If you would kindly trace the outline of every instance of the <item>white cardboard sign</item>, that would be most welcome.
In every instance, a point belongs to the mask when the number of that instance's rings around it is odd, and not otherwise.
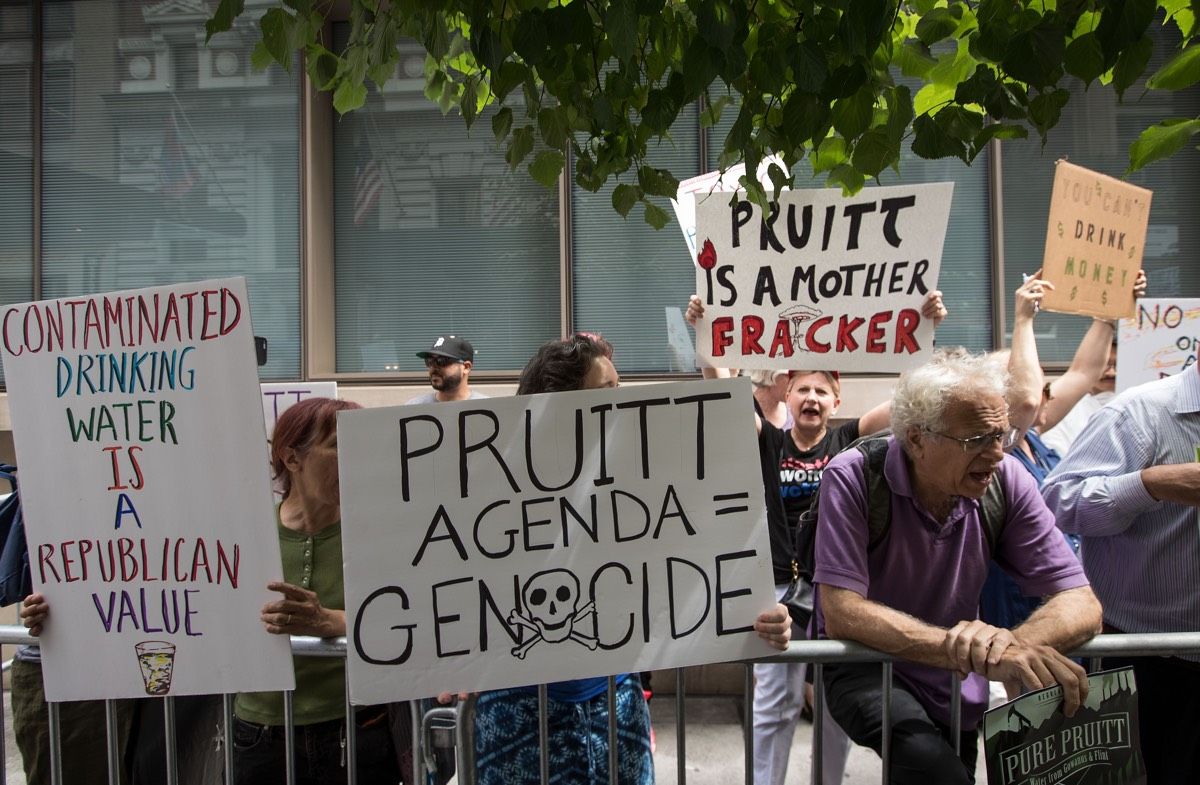
[[[751,630],[755,616],[775,605],[750,387],[742,379],[656,385],[341,412],[338,425],[351,700],[357,704],[404,700],[447,691],[473,691],[763,656],[773,651]]]
[[[696,238],[696,204],[698,198],[717,193],[725,193],[727,198],[734,191],[739,189],[739,180],[745,173],[745,163],[739,163],[722,172],[718,170],[694,177],[680,182],[676,197],[671,202],[693,262],[696,263],[698,250]],[[772,155],[762,160],[757,171],[759,182],[771,193],[774,187],[767,173],[771,164],[777,164],[786,175],[787,171],[780,156]]]
[[[954,183],[865,188],[853,197],[844,197],[839,189],[795,190],[782,193],[766,218],[758,206],[742,198],[731,206],[727,193],[698,198],[697,223],[700,246],[696,274],[697,291],[706,306],[705,318],[697,324],[697,352],[700,363],[717,367],[897,372],[924,362],[932,352],[933,325],[920,314],[927,292],[936,290]]]
[[[45,595],[52,611],[41,638],[46,698],[51,701],[292,689],[294,682],[288,638],[268,634],[259,619],[259,608],[272,597],[265,586],[282,575],[265,451],[251,324],[244,279],[235,278],[7,306],[0,310],[0,340],[19,465],[30,562],[35,589]]]
[[[312,397],[337,398],[337,382],[281,382],[279,383],[260,383],[264,419],[268,436],[272,433],[279,416],[287,409],[304,399]]]
[[[1174,298],[1137,299],[1134,318],[1120,320],[1117,361],[1117,390],[1122,391],[1132,387],[1178,373],[1195,364],[1200,343],[1200,299]]]

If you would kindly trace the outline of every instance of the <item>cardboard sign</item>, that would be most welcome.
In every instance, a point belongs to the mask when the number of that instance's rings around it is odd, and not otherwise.
[[[268,437],[272,432],[279,415],[296,403],[307,398],[314,397],[337,398],[337,382],[284,382],[282,383],[260,383],[264,418]]]
[[[405,700],[450,691],[471,691],[756,657],[773,651],[751,630],[756,615],[775,606],[750,386],[741,379],[656,385],[341,412],[338,424],[351,699],[358,704]]]
[[[693,262],[696,263],[698,250],[696,239],[696,198],[718,193],[726,193],[727,199],[730,193],[739,189],[739,180],[745,173],[745,163],[733,165],[723,173],[719,170],[694,177],[680,182],[676,197],[671,202]],[[774,187],[768,174],[768,170],[771,164],[776,164],[787,174],[787,169],[779,156],[773,155],[761,160],[757,173],[759,182],[771,193]]]
[[[984,742],[989,785],[1143,785],[1146,781],[1145,764],[1141,754],[1138,720],[1137,690],[1133,669],[1127,668],[1090,674],[1088,698],[1071,719],[1061,712],[1062,688],[1058,686],[1031,693],[987,712],[984,721]]]
[[[1117,356],[1117,390],[1122,391],[1131,387],[1179,373],[1195,364],[1200,343],[1200,299],[1172,298],[1139,299],[1136,306],[1136,318],[1120,320]]]
[[[266,461],[253,340],[244,279],[235,278],[9,306],[2,309],[0,340],[18,458],[32,579],[52,610],[41,639],[46,697],[51,701],[292,689],[294,682],[288,638],[268,634],[259,619],[260,606],[274,597],[265,586],[283,575]]]
[[[1055,289],[1046,293],[1040,305],[1045,310],[1082,314],[1108,319],[1134,316],[1133,287],[1143,256],[1152,192],[1061,160],[1056,165],[1041,277],[1055,284]]]
[[[697,327],[697,353],[701,363],[718,367],[896,372],[921,363],[932,353],[933,325],[920,314],[927,293],[936,289],[954,183],[865,188],[854,197],[843,197],[839,189],[791,191],[783,193],[766,218],[758,206],[742,199],[731,207],[728,195],[715,194],[698,202],[698,236],[701,240],[696,285],[707,312]]]

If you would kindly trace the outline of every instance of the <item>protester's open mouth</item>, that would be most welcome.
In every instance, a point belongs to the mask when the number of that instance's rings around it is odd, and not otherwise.
[[[970,478],[974,481],[982,485],[988,485],[995,474],[994,468],[986,471],[974,471],[969,473]]]
[[[800,413],[804,416],[820,416],[820,409],[813,407],[807,407],[801,409]]]

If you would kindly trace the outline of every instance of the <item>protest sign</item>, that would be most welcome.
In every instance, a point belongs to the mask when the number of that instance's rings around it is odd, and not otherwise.
[[[1134,316],[1133,287],[1143,256],[1152,192],[1061,160],[1056,163],[1041,278],[1054,283],[1055,289],[1046,293],[1040,305],[1044,310],[1082,314],[1109,319]]]
[[[285,382],[283,383],[260,383],[266,431],[269,438],[279,417],[286,409],[304,399],[314,397],[337,398],[337,382]]]
[[[1146,781],[1145,765],[1141,754],[1138,721],[1137,689],[1132,667],[1090,674],[1088,697],[1073,717],[1067,718],[1062,712],[1062,688],[1058,686],[1030,693],[987,712],[984,721],[984,742],[989,785],[1143,785]]]
[[[358,704],[405,700],[447,691],[472,691],[762,656],[774,651],[751,630],[756,615],[775,606],[750,386],[743,379],[630,387],[341,412],[338,424],[351,699]]]
[[[1117,355],[1117,390],[1122,391],[1131,387],[1178,373],[1195,364],[1200,343],[1200,299],[1171,298],[1138,299],[1134,318],[1120,320]]]
[[[765,217],[758,206],[742,198],[731,206],[729,195],[715,194],[698,200],[698,237],[702,240],[695,285],[707,311],[697,326],[697,354],[701,363],[717,367],[897,372],[920,363],[932,353],[933,324],[920,314],[927,293],[936,289],[954,183],[866,188],[851,198],[834,189],[783,192]]]
[[[280,553],[269,484],[252,332],[244,279],[235,278],[7,306],[0,318],[0,341],[18,459],[32,579],[52,609],[41,640],[46,698],[51,701],[291,689],[294,683],[288,639],[266,633],[258,611],[272,596],[265,585],[281,577]]]
[[[739,180],[745,173],[745,163],[739,163],[723,171],[716,171],[697,176],[680,182],[676,197],[671,202],[693,262],[697,262],[696,223],[696,198],[716,193],[726,193],[727,198],[734,191],[739,189]],[[786,176],[787,170],[779,156],[773,155],[762,160],[758,168],[758,180],[770,194],[774,187],[768,175],[769,167],[775,163]]]

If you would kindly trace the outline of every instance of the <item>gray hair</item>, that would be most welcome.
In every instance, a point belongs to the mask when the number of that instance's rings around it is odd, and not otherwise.
[[[776,378],[780,375],[787,375],[787,370],[763,370],[759,369],[750,371],[749,377],[754,387],[763,388],[772,386]]]
[[[937,350],[929,362],[902,374],[896,387],[891,406],[891,420],[893,432],[902,443],[907,444],[909,431],[914,430],[944,431],[944,420],[947,408],[951,403],[970,400],[981,395],[997,395],[1005,399],[1010,377],[1004,364],[991,355],[985,354],[973,355],[958,348],[947,351]]]

